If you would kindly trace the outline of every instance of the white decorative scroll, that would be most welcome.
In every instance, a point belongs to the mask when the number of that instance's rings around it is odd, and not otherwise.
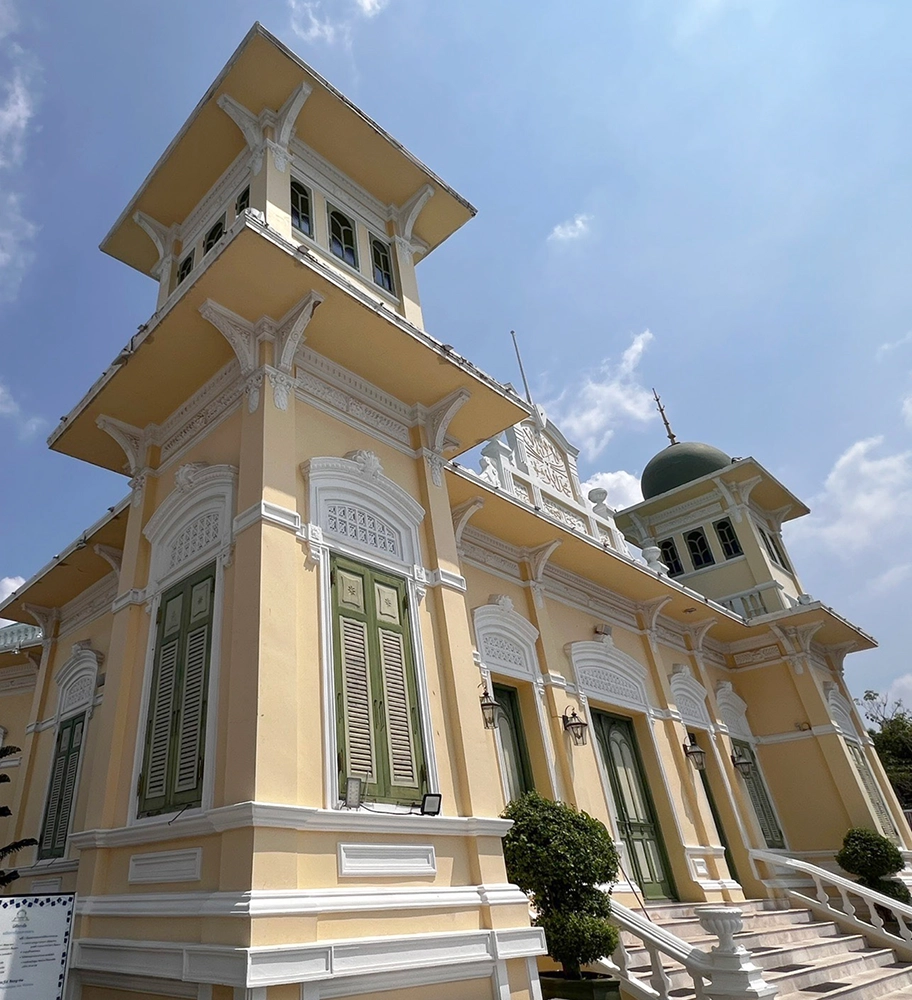
[[[684,723],[689,726],[702,729],[711,729],[711,721],[706,702],[707,693],[705,688],[694,678],[689,664],[674,664],[670,682],[676,705]]]
[[[539,675],[538,664],[535,644],[538,637],[538,630],[525,618],[516,612],[510,599],[502,595],[492,595],[489,599],[489,604],[474,609],[473,616],[477,647],[483,669],[528,680]]]
[[[601,634],[594,640],[569,643],[565,649],[572,663],[579,691],[592,700],[648,712],[651,708],[647,685],[648,671],[646,667],[616,647],[610,635]]]
[[[753,740],[753,735],[746,718],[747,703],[734,692],[731,682],[721,681],[716,685],[716,699],[722,719],[731,735],[748,740]]]

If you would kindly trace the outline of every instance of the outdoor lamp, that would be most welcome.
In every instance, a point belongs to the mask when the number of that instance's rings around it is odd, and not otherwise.
[[[480,704],[483,716],[485,729],[495,729],[498,725],[498,704],[489,691],[485,688],[480,699]]]
[[[754,769],[754,763],[749,757],[745,756],[740,748],[736,748],[731,755],[731,761],[734,766],[744,778],[750,777]]]
[[[683,745],[683,749],[685,754],[693,766],[697,771],[704,771],[706,766],[706,752],[696,743],[696,735],[692,733],[687,733],[688,739]]]
[[[573,745],[579,746],[586,745],[587,739],[588,723],[577,714],[576,710],[567,708],[562,717],[563,728],[570,733]]]
[[[422,798],[420,809],[420,815],[435,816],[440,814],[442,803],[442,795],[438,793],[425,793]]]

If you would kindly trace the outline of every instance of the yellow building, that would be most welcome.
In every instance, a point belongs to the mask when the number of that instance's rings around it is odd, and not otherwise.
[[[615,514],[602,490],[582,495],[573,447],[547,417],[424,330],[415,265],[474,215],[474,208],[259,25],[253,27],[106,237],[101,249],[159,282],[155,312],[49,438],[53,450],[129,476],[130,494],[9,599],[0,614],[21,623],[0,631],[0,733],[23,752],[6,763],[13,819],[0,821],[0,842],[36,835],[39,847],[19,853],[16,892],[78,892],[70,991],[86,1000],[173,997],[274,1000],[327,997],[536,998],[543,938],[503,867],[504,803],[527,788],[574,803],[610,825],[624,857],[618,914],[644,899],[657,917],[685,913],[671,905],[785,898],[803,876],[785,877],[762,852],[835,871],[832,856],[849,826],[878,828],[909,850],[912,838],[841,676],[845,653],[874,645],[865,633],[801,590],[778,529],[808,509],[753,459],[733,459],[705,445],[672,443],[646,467],[643,503]],[[486,730],[481,695],[496,699],[496,727]],[[483,443],[479,473],[456,460]]]

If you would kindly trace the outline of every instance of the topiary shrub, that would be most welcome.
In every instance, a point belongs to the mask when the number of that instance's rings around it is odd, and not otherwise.
[[[890,877],[904,868],[904,860],[897,846],[888,838],[867,828],[853,828],[845,835],[842,848],[835,856],[836,862],[848,873],[859,876],[859,884],[904,903],[910,903],[910,893],[903,883]]]
[[[512,801],[502,815],[515,823],[504,839],[504,852],[508,877],[529,895],[537,913],[534,923],[544,929],[550,956],[561,965],[567,979],[582,979],[580,967],[613,953],[618,943],[618,931],[609,921],[610,899],[600,886],[614,884],[618,873],[618,855],[612,838],[604,824],[566,804],[545,799],[533,791]]]

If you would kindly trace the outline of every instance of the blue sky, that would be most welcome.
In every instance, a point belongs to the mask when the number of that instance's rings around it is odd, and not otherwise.
[[[615,506],[629,502],[642,465],[666,443],[647,393],[658,386],[680,438],[710,441],[731,454],[755,456],[814,509],[810,517],[787,526],[785,536],[807,590],[879,637],[881,649],[847,658],[847,676],[854,691],[890,687],[912,704],[912,616],[905,610],[912,576],[912,129],[911,5],[870,0],[582,0],[562,5],[482,0],[160,0],[158,4],[0,0],[0,581],[29,576],[127,491],[126,480],[46,451],[45,437],[154,309],[153,284],[97,251],[96,245],[251,24],[259,19],[478,207],[479,215],[418,268],[428,329],[498,377],[519,383],[508,330],[518,330],[534,394],[581,449],[583,478],[601,474]]]

